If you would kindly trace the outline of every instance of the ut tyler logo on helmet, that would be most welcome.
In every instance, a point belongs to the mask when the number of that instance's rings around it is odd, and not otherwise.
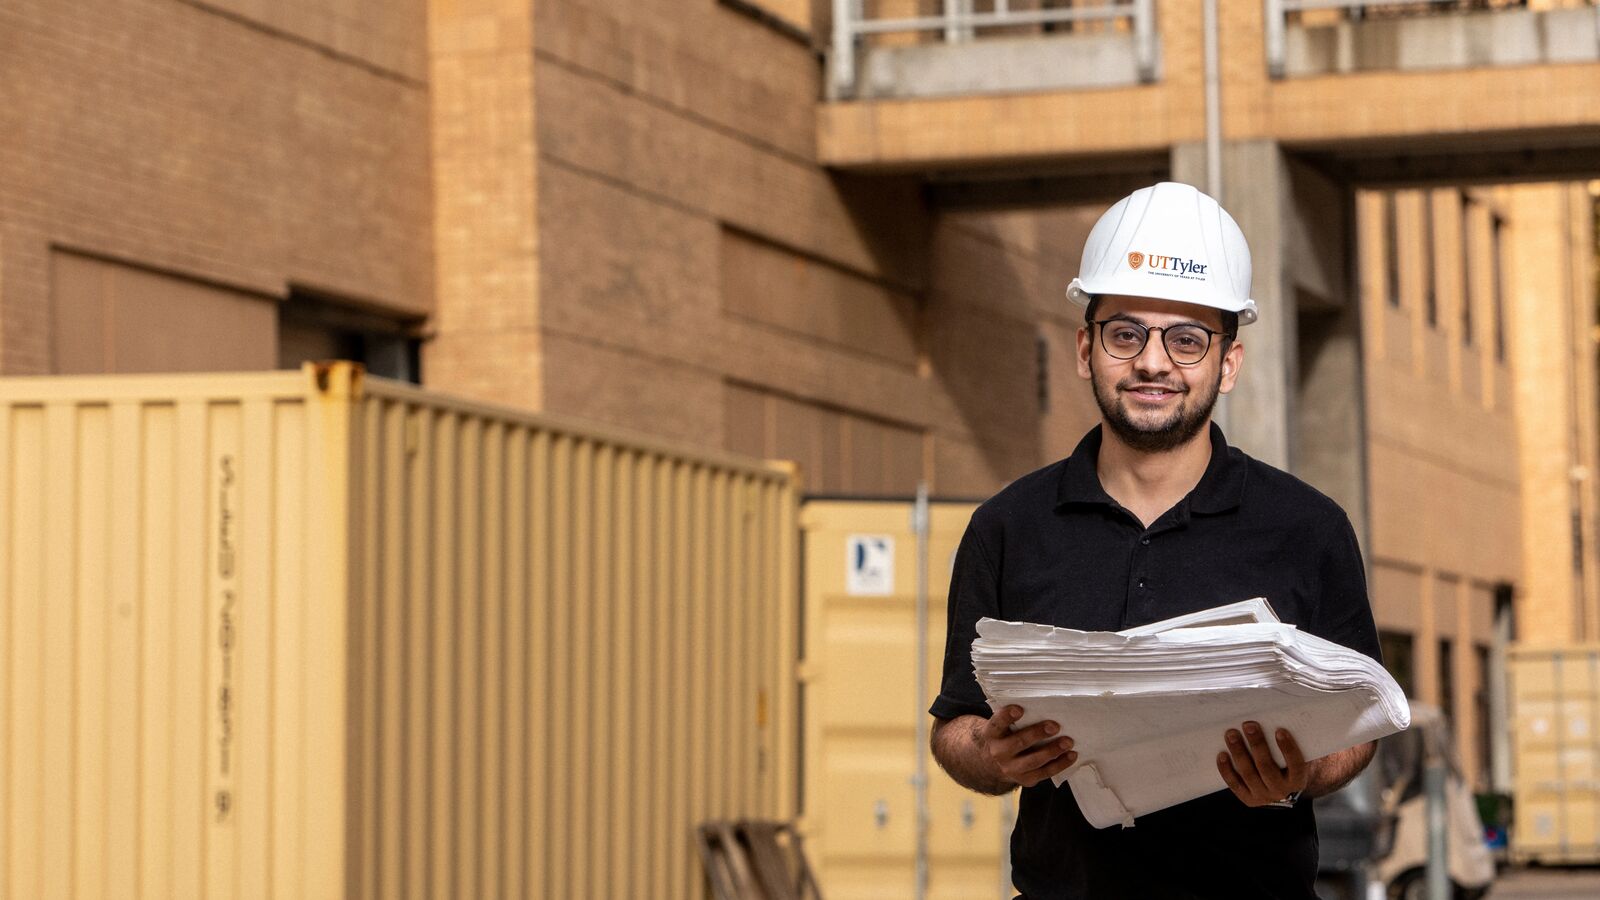
[[[1144,262],[1145,256],[1143,253],[1135,251],[1128,253],[1128,262],[1131,268],[1136,270],[1140,268]]]

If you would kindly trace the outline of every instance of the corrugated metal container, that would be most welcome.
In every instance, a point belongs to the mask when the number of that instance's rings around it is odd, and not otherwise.
[[[705,817],[789,817],[794,813],[795,486],[788,468],[729,457],[690,453],[573,424],[455,401],[335,365],[281,374],[0,380],[0,776],[0,894],[13,898],[64,897],[696,897],[704,889],[690,829]]]
[[[1600,643],[1552,648],[1513,647],[1508,657],[1513,719],[1514,820],[1510,835],[1512,860],[1552,863],[1600,862]]]
[[[832,900],[914,897],[917,871],[917,757],[921,753],[927,780],[927,896],[933,900],[1014,896],[1006,868],[1006,849],[1012,823],[1011,798],[982,797],[959,786],[938,768],[916,726],[939,689],[945,637],[947,596],[954,553],[975,506],[971,503],[933,503],[929,515],[927,657],[922,703],[917,701],[917,539],[912,527],[912,504],[906,502],[815,500],[802,506],[805,630],[802,675],[805,706],[802,833],[824,895]]]

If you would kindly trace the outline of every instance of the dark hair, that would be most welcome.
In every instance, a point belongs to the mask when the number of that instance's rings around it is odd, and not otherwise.
[[[1237,337],[1239,322],[1238,313],[1230,311],[1222,310],[1223,349],[1225,350],[1228,344]],[[1102,295],[1091,295],[1090,300],[1085,309],[1085,324],[1092,324],[1095,318],[1095,313],[1102,299]]]

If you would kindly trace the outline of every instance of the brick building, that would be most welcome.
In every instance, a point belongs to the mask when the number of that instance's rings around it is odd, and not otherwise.
[[[798,460],[813,493],[904,496],[923,478],[939,496],[977,497],[1067,452],[1096,414],[1070,363],[1080,313],[1061,298],[1088,227],[1107,201],[1156,178],[1208,181],[1204,35],[1192,0],[1107,5],[1011,2],[1012,19],[954,19],[857,34],[824,3],[801,0],[352,0],[272,5],[258,0],[143,0],[65,4],[20,0],[0,6],[0,373],[263,369],[331,355],[359,357],[374,371],[494,402],[591,418],[685,443]],[[1600,53],[1588,3],[1472,4],[1296,14],[1260,0],[1222,0],[1219,69],[1222,197],[1253,241],[1263,321],[1249,330],[1246,378],[1223,412],[1230,436],[1253,454],[1298,473],[1349,508],[1370,559],[1375,606],[1395,663],[1418,696],[1452,706],[1472,771],[1482,772],[1496,616],[1512,604],[1520,636],[1545,642],[1597,636],[1592,195],[1583,188],[1600,145]],[[872,16],[941,16],[962,4],[884,0]]]
[[[229,0],[143,0],[131,4],[18,2],[0,9],[0,372],[21,373],[269,368],[279,365],[279,348],[319,353],[372,331],[372,355],[405,358],[405,329],[423,320],[433,305],[426,34],[421,2],[278,5]]]

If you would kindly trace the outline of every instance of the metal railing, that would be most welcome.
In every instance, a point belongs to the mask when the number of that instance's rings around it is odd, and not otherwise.
[[[830,94],[836,97],[849,97],[855,90],[859,53],[864,37],[891,34],[917,35],[931,32],[941,36],[944,43],[957,43],[983,39],[985,31],[1023,27],[1064,25],[1074,27],[1090,23],[1118,24],[1125,21],[1135,37],[1138,69],[1142,81],[1153,81],[1157,70],[1154,0],[1109,0],[1097,5],[1030,8],[1017,8],[1017,0],[989,0],[987,10],[980,10],[975,0],[942,0],[942,12],[897,18],[868,17],[864,0],[833,0],[833,38],[829,74]]]
[[[1345,18],[1352,20],[1413,17],[1524,9],[1542,11],[1554,8],[1591,7],[1595,12],[1596,39],[1600,41],[1600,0],[1548,0],[1542,3],[1530,3],[1526,0],[1389,0],[1382,2],[1367,0],[1263,0],[1265,7],[1266,48],[1269,71],[1273,77],[1283,77],[1285,72],[1286,34],[1289,17],[1300,13],[1339,9]]]

